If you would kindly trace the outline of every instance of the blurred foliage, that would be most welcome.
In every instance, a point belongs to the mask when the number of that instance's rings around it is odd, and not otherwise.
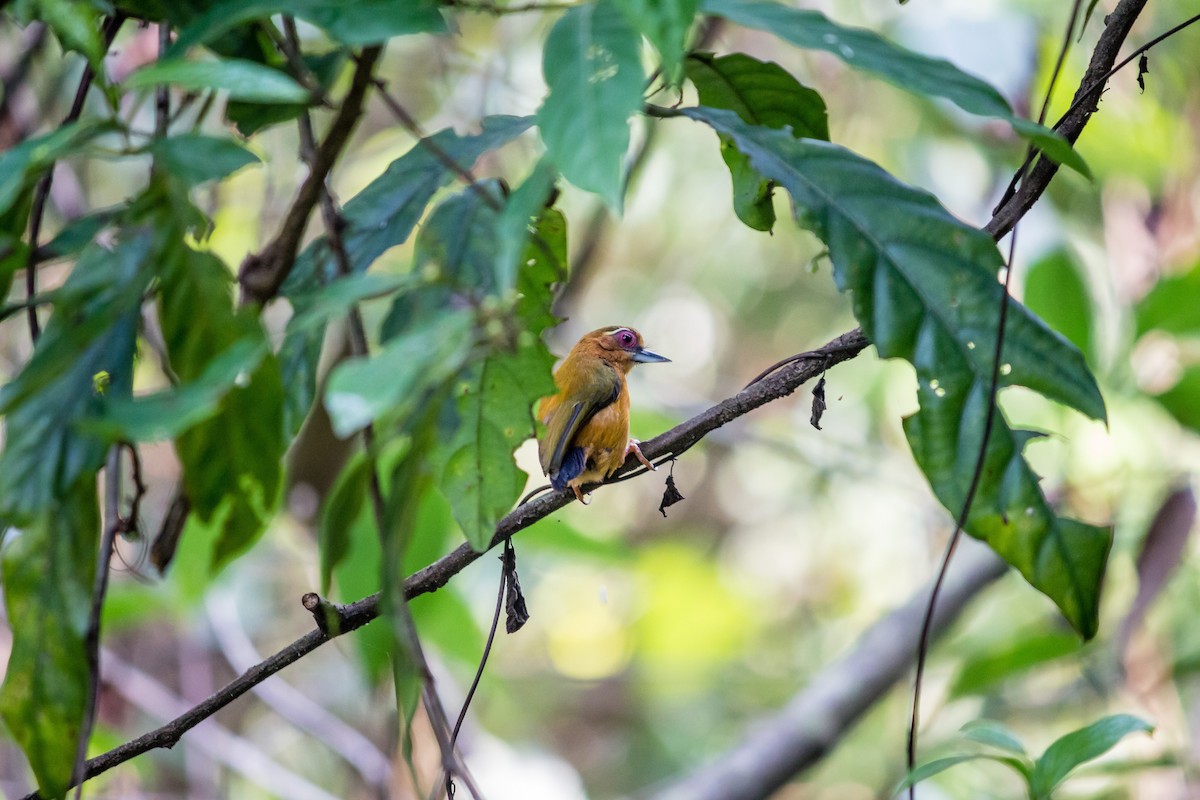
[[[147,490],[105,608],[104,645],[125,665],[103,692],[92,752],[129,739],[215,690],[235,670],[288,643],[312,623],[294,599],[314,587],[342,602],[382,590],[387,617],[304,659],[283,674],[307,699],[277,694],[234,704],[217,721],[260,757],[254,770],[184,736],[185,757],[155,753],[97,780],[114,794],[409,797],[411,768],[424,788],[441,779],[421,758],[438,747],[416,709],[420,675],[408,618],[426,649],[452,717],[480,658],[499,574],[491,557],[405,606],[402,579],[465,541],[480,550],[524,491],[539,486],[532,405],[552,389],[553,355],[599,324],[632,324],[675,364],[655,374],[634,373],[632,435],[646,439],[734,392],[767,365],[860,323],[876,347],[829,372],[824,430],[809,427],[807,391],[716,432],[672,467],[686,501],[658,514],[661,481],[643,477],[541,521],[516,539],[532,621],[518,636],[499,638],[459,745],[489,798],[621,797],[694,768],[737,742],[753,719],[780,707],[875,620],[921,585],[965,498],[978,455],[994,367],[1003,389],[967,531],[992,545],[1041,595],[1014,578],[990,591],[931,660],[930,753],[916,773],[953,797],[1050,797],[1083,787],[1168,797],[1192,775],[1200,646],[1190,622],[1200,585],[1189,536],[1196,516],[1177,513],[1200,458],[1200,346],[1194,30],[1161,44],[1140,93],[1133,69],[1117,76],[1076,149],[1021,113],[1037,102],[1057,52],[1062,8],[996,1],[973,10],[853,2],[826,14],[762,0],[601,0],[524,13],[492,2],[18,0],[0,16],[0,286],[1,411],[6,419],[0,490],[8,659],[0,711],[13,744],[0,747],[4,792],[60,794],[69,781],[89,680],[83,657],[99,529],[97,479],[109,446],[135,442]],[[368,48],[387,43],[363,116],[327,180],[337,220],[310,204],[307,235],[274,300],[262,308],[238,300],[234,267],[266,249],[308,179],[296,122],[307,117],[323,142]],[[904,691],[884,699],[820,766],[800,776],[780,797],[883,796],[901,780]],[[1068,167],[1022,226],[1012,301],[995,281],[1005,262],[981,225],[1029,143]],[[142,560],[176,490],[191,500],[183,538],[168,576],[151,575]],[[1099,5],[1084,23],[1051,109],[1064,111],[1104,17]],[[31,346],[23,281],[33,261],[42,334]],[[80,119],[62,125],[85,63],[96,73]],[[38,242],[28,241],[37,184],[55,174]],[[1178,21],[1152,7],[1135,28],[1134,43]],[[128,16],[106,54],[101,24],[112,12]],[[992,359],[1001,302],[1009,304],[1001,364]],[[167,84],[165,129],[155,110],[158,86]],[[363,319],[369,352],[360,352],[352,316]],[[1115,747],[1129,758],[1083,768]],[[159,58],[158,23],[176,36]],[[281,13],[297,18],[295,51]],[[121,508],[135,491],[127,469]],[[201,750],[220,768],[196,768]]]

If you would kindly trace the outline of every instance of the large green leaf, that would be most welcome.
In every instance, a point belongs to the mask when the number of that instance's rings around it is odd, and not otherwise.
[[[80,425],[81,429],[93,432],[111,441],[158,441],[176,437],[198,424],[216,415],[224,398],[241,381],[254,372],[268,352],[263,337],[252,336],[237,341],[210,361],[199,376],[183,385],[138,398],[117,398],[105,403],[101,416],[84,420]]]
[[[333,38],[349,46],[376,44],[395,36],[413,33],[443,33],[448,28],[433,0],[406,0],[400,3],[393,0],[223,0],[213,4],[181,31],[169,54],[176,55],[194,46],[209,43],[228,31],[256,19],[266,19],[277,14],[292,14],[322,28]]]
[[[686,48],[688,36],[699,6],[699,0],[616,0],[617,4],[634,27],[654,44],[660,55],[663,73],[670,82],[677,82],[680,64]]]
[[[1093,306],[1089,289],[1076,258],[1066,250],[1057,250],[1041,258],[1030,267],[1024,281],[1024,303],[1051,327],[1061,333],[1088,357],[1094,357],[1093,340]]]
[[[186,90],[211,90],[227,92],[230,98],[250,102],[274,104],[308,103],[312,99],[308,90],[282,71],[248,60],[227,58],[216,60],[192,61],[177,59],[160,61],[136,71],[123,82],[126,89],[150,88],[160,84],[171,84]]]
[[[1156,330],[1175,335],[1200,335],[1200,314],[1196,313],[1200,306],[1200,263],[1185,272],[1160,279],[1146,295],[1135,305],[1134,313],[1138,337],[1152,330]]]
[[[532,408],[538,399],[555,391],[551,375],[554,359],[541,338],[542,331],[557,321],[550,312],[553,296],[550,287],[564,277],[561,266],[566,261],[566,220],[559,211],[550,209],[540,219],[518,275],[517,324],[521,327],[511,347],[496,347],[488,357],[462,374],[455,388],[456,425],[440,451],[441,489],[451,504],[455,516],[472,546],[478,550],[487,548],[499,519],[512,508],[528,478],[515,462],[513,452],[536,432]]]
[[[252,372],[242,373],[219,401],[215,414],[185,431],[175,442],[183,468],[183,483],[194,513],[205,523],[220,520],[222,527],[211,557],[214,570],[251,545],[268,523],[281,486],[282,457],[286,444],[282,424],[283,387],[278,362],[269,352]],[[158,219],[162,231],[160,289],[160,317],[172,368],[184,384],[204,381],[215,360],[239,342],[256,343],[266,349],[266,337],[256,316],[249,310],[235,312],[233,304],[233,278],[227,267],[212,254],[192,250],[173,221],[175,212],[167,205]]]
[[[7,538],[3,552],[4,597],[13,638],[0,699],[0,715],[29,760],[43,797],[60,797],[70,784],[77,743],[83,724],[90,681],[85,644],[100,529],[95,477],[88,473],[67,488],[54,507],[40,511],[33,522]]]
[[[750,124],[774,128],[790,128],[795,137],[829,139],[826,105],[817,92],[803,85],[779,65],[761,61],[740,53],[717,57],[703,52],[689,57],[685,64],[686,74],[696,87],[701,105],[735,111],[742,120]],[[772,201],[773,183],[764,178],[751,167],[747,156],[739,151],[727,137],[721,137],[723,157],[731,173],[735,214],[748,226],[756,230],[771,231],[776,218]]]
[[[354,271],[364,271],[385,251],[406,241],[434,194],[459,174],[446,163],[446,159],[464,169],[470,169],[480,156],[511,141],[532,126],[534,119],[527,117],[491,116],[483,119],[480,134],[462,136],[447,128],[419,142],[403,156],[392,162],[382,174],[345,204],[343,214],[346,224],[342,239]],[[306,291],[311,291],[337,277],[337,264],[322,236],[302,253],[280,291],[289,298]]]
[[[872,163],[840,147],[825,142],[794,138],[790,133],[747,125],[733,112],[700,108],[680,112],[732,138],[757,171],[785,187],[794,199],[799,221],[826,242],[840,289],[851,292],[853,312],[882,357],[907,359],[916,367],[921,410],[906,421],[906,432],[915,456],[941,502],[955,515],[961,510],[974,469],[988,408],[998,309],[1002,300],[1009,304],[1000,385],[1024,385],[1097,419],[1105,418],[1104,402],[1080,352],[1004,293],[995,276],[1003,261],[990,238],[954,218],[930,195],[903,184]],[[967,523],[967,532],[988,542],[1005,560],[1017,567],[1031,584],[1051,598],[1084,638],[1095,634],[1100,586],[1110,542],[1109,531],[1054,516],[1021,452],[1029,435],[1012,431],[999,414],[988,444],[982,480]]]
[[[231,139],[194,134],[181,134],[170,137],[155,139],[147,149],[153,154],[157,165],[191,186],[222,178],[243,167],[259,161],[258,157]]]
[[[971,694],[983,694],[1005,680],[1051,661],[1079,651],[1081,645],[1077,637],[1062,628],[1048,631],[1022,631],[1015,635],[1006,637],[994,646],[974,652],[964,659],[948,690],[949,698],[957,698]]]
[[[101,12],[95,3],[84,0],[16,0],[13,10],[14,15],[25,24],[37,18],[45,22],[54,32],[64,50],[74,51],[84,55],[95,69],[100,70],[106,49],[101,33]]]
[[[480,134],[462,136],[447,128],[416,144],[408,153],[391,163],[386,171],[346,204],[342,212],[347,224],[342,237],[352,269],[364,272],[383,252],[406,241],[435,193],[455,178],[456,173],[437,153],[468,169],[482,154],[505,144],[531,127],[533,119],[496,116],[484,118]],[[279,353],[284,372],[288,431],[297,430],[315,399],[317,365],[325,326],[319,325],[289,331]],[[309,246],[300,256],[281,292],[301,315],[322,287],[337,280],[337,265],[324,236]]]
[[[473,347],[473,315],[469,312],[448,310],[429,324],[392,339],[375,356],[355,358],[342,363],[331,373],[325,393],[325,402],[335,433],[346,438],[386,414],[404,419],[420,406],[427,391],[443,384],[463,366]]]
[[[640,56],[640,39],[612,0],[599,0],[567,10],[550,32],[543,52],[543,74],[550,90],[538,114],[539,128],[550,158],[566,178],[580,188],[599,194],[611,208],[619,209],[623,206],[624,160],[630,141],[629,118],[641,107],[644,79]]]
[[[56,295],[55,311],[45,328],[32,357],[20,374],[0,391],[0,412],[6,415],[6,443],[0,462],[0,517],[10,524],[23,524],[45,510],[54,508],[83,477],[95,473],[103,462],[106,445],[103,439],[75,428],[82,419],[96,415],[105,398],[127,396],[132,386],[133,361],[141,298],[152,276],[150,235],[142,232],[123,235],[112,251],[95,244],[84,252],[64,287]]]
[[[1048,800],[1056,786],[1075,768],[1106,753],[1122,739],[1133,733],[1150,733],[1155,729],[1148,722],[1127,714],[1120,714],[1104,718],[1081,729],[1068,733],[1050,745],[1035,765],[1031,783],[1035,800]]]
[[[233,123],[239,133],[248,137],[267,127],[296,118],[310,109],[308,101],[300,103],[269,103],[245,102],[230,98],[225,104],[224,112],[226,120]],[[301,58],[309,72],[323,92],[328,93],[342,72],[347,59],[347,52],[341,49],[319,54],[304,54]]]
[[[1017,117],[1001,94],[988,83],[959,69],[948,61],[914,52],[893,43],[873,31],[839,25],[818,11],[795,8],[768,0],[702,0],[702,12],[725,18],[739,25],[769,32],[801,48],[823,50],[838,57],[854,68],[869,72],[904,90],[923,96],[947,99],[969,113],[1004,119],[1021,135],[1035,142],[1051,158],[1090,177],[1090,173],[1082,158],[1060,134],[1029,120]]]

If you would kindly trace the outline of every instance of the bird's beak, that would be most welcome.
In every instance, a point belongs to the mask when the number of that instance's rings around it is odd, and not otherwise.
[[[643,347],[637,348],[632,357],[632,360],[637,363],[664,363],[672,361],[670,359]]]

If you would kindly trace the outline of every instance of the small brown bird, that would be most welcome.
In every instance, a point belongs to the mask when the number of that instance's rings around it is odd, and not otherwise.
[[[555,490],[571,488],[581,503],[586,502],[580,488],[583,484],[601,481],[621,466],[630,452],[647,468],[655,469],[641,452],[638,441],[629,438],[629,419],[630,399],[626,376],[636,363],[663,363],[671,360],[644,347],[643,337],[632,328],[616,326],[596,330],[583,336],[554,373],[558,394],[544,398],[538,406],[538,416],[547,428],[539,443],[540,464]]]

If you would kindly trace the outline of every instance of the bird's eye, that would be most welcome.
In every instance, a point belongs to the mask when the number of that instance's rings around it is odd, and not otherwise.
[[[635,342],[634,336],[630,331],[627,330],[619,332],[618,339],[623,347],[632,347]]]

